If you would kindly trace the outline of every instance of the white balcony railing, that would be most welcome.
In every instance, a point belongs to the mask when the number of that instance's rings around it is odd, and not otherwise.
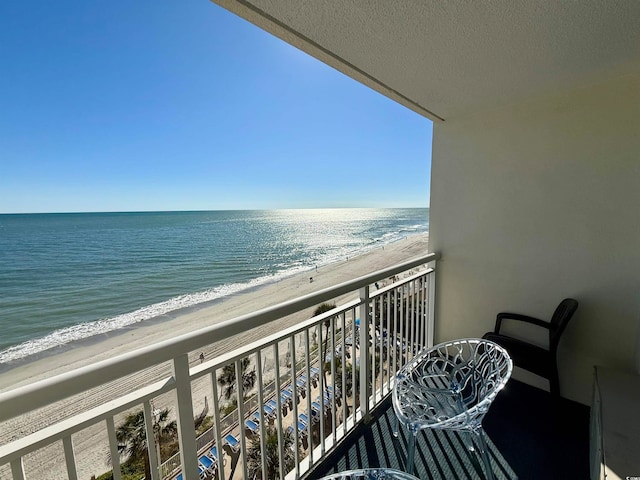
[[[394,375],[419,349],[433,344],[433,313],[435,254],[429,254],[305,296],[120,356],[0,394],[0,422],[19,421],[33,411],[115,382],[133,382],[129,393],[99,403],[57,423],[16,438],[0,446],[0,478],[23,480],[31,475],[31,457],[38,451],[58,445],[57,464],[64,464],[61,478],[76,480],[82,473],[77,467],[73,436],[86,429],[106,426],[104,457],[110,456],[114,480],[121,480],[118,426],[127,413],[142,411],[150,479],[200,478],[198,458],[207,454],[212,458],[211,447],[216,446],[219,457],[215,469],[220,480],[248,478],[257,461],[258,476],[266,479],[274,467],[279,478],[299,478],[316,464],[385,397],[392,387]],[[206,346],[345,295],[344,303],[329,311],[209,361],[189,363],[189,356]],[[167,407],[177,421],[177,454],[161,449],[156,420],[159,411]],[[255,371],[254,382],[235,390],[244,401],[226,400],[219,377],[226,365],[238,378],[253,377],[245,371]],[[167,362],[171,365],[171,374],[143,384],[135,376]],[[209,428],[197,433],[194,424],[194,403],[201,406],[203,400],[209,411]],[[265,439],[271,430],[277,438],[277,455],[272,455]],[[244,424],[257,413],[260,421]],[[376,282],[389,284],[380,288],[371,288]],[[278,459],[275,467],[268,462],[273,458]]]

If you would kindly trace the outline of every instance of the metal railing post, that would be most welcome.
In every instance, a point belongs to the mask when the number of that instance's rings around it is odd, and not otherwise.
[[[117,440],[116,435],[116,431],[113,416],[109,416],[106,420],[110,451],[113,477],[114,480],[122,480],[120,465],[120,461]]]
[[[184,478],[188,480],[199,478],[197,456],[196,438],[195,434],[191,387],[188,355],[184,354],[174,358],[173,362],[174,374],[176,383],[177,419],[181,462]]]
[[[159,464],[161,461],[158,452],[158,447],[154,432],[154,425],[156,412],[153,411],[150,401],[145,401],[143,406],[144,410],[144,414],[145,430],[147,438],[147,447],[149,463],[150,466],[151,480],[162,480],[162,476],[159,470]]]
[[[78,478],[75,460],[75,456],[73,448],[73,444],[71,435],[63,437],[63,442],[64,452],[67,469],[68,479],[71,480],[78,480]]]
[[[434,334],[435,330],[435,300],[436,278],[437,273],[436,262],[434,261],[429,265],[433,270],[432,274],[427,275],[428,283],[428,307],[427,340],[426,348],[433,346],[435,342]]]
[[[218,475],[221,480],[225,480],[224,459],[224,450],[223,450],[221,433],[222,429],[221,423],[220,412],[219,398],[217,380],[218,380],[216,371],[215,369],[210,372],[212,392],[213,415],[214,419],[214,439],[217,450],[217,456],[216,460],[218,465]]]
[[[264,395],[262,353],[262,348],[256,352],[256,367],[258,391],[258,403],[257,410],[259,422],[260,434],[261,467],[262,476],[266,477],[267,470],[266,455],[266,431],[265,424],[267,420],[265,416],[264,403]]]
[[[11,462],[10,461],[12,476],[14,480],[23,480],[25,479],[24,472],[23,460],[21,456],[20,458]]]
[[[360,326],[359,331],[360,355],[360,406],[363,416],[366,417],[369,413],[369,399],[371,392],[369,380],[371,365],[369,342],[370,333],[369,329],[370,325],[369,302],[369,286],[365,286],[359,290],[360,304],[359,308]]]
[[[245,420],[244,403],[244,381],[242,367],[244,358],[235,360],[235,368],[236,382],[238,417],[240,441],[240,456],[243,460],[242,469],[243,467],[243,478],[249,478],[247,462],[246,463],[247,456],[246,454],[247,450],[245,429],[244,418]],[[244,357],[248,359],[250,357]]]

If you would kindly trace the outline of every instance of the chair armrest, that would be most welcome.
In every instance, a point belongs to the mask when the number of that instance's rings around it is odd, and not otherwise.
[[[507,319],[521,321],[539,326],[548,329],[550,328],[550,323],[533,317],[521,314],[514,313],[502,312],[497,315],[494,333],[499,334],[503,319]]]

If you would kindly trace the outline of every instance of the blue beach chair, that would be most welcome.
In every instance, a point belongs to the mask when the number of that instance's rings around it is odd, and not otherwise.
[[[302,379],[303,378],[299,377],[296,380],[296,387],[302,392],[306,392],[307,390],[307,381]]]
[[[245,419],[245,424],[246,428],[252,432],[254,434],[259,434],[259,425],[255,422],[253,420],[247,419],[246,421]]]
[[[252,414],[251,419],[255,422],[259,424],[261,420],[261,415],[259,411],[257,411]]]
[[[298,433],[301,438],[306,437],[307,433],[307,425],[299,421],[297,423]],[[293,426],[289,426],[286,431],[290,433],[293,437],[294,435],[295,430]]]
[[[238,439],[232,434],[228,434],[225,438],[225,441],[230,447],[233,452],[238,452],[240,447],[240,443]]]
[[[210,457],[214,459],[214,461],[219,462],[220,459],[219,459],[217,447],[215,446],[214,446],[209,450]]]
[[[287,403],[291,409],[293,406],[293,394],[291,390],[287,389],[283,389],[281,392],[281,403],[283,404]]]
[[[307,424],[299,420],[298,419],[297,426],[299,434],[301,437],[305,437],[307,434],[308,433]]]
[[[264,405],[263,409],[265,413],[268,418],[273,418],[275,415],[275,408],[277,408],[272,406],[268,403]],[[257,411],[256,414],[258,413]]]
[[[215,468],[217,463],[206,455],[201,455],[198,460],[204,469],[208,472],[212,472]]]
[[[317,398],[316,401],[312,402],[311,406],[312,408],[312,415],[315,416],[319,416],[322,410],[322,407],[319,402],[319,398]]]
[[[309,425],[309,418],[307,414],[305,413],[300,413],[298,417],[299,422],[301,422],[305,424],[305,425]]]

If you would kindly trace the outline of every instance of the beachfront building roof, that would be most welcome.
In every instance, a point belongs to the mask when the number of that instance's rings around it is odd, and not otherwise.
[[[437,340],[480,335],[492,328],[495,311],[516,310],[547,319],[561,298],[574,297],[582,303],[574,324],[569,327],[559,353],[563,395],[588,404],[593,364],[632,368],[640,313],[640,223],[636,205],[640,205],[640,3],[634,0],[604,1],[445,1],[433,0],[402,2],[375,1],[217,0],[223,6],[362,83],[434,121],[430,205],[430,248],[447,258],[439,272],[436,313]]]

